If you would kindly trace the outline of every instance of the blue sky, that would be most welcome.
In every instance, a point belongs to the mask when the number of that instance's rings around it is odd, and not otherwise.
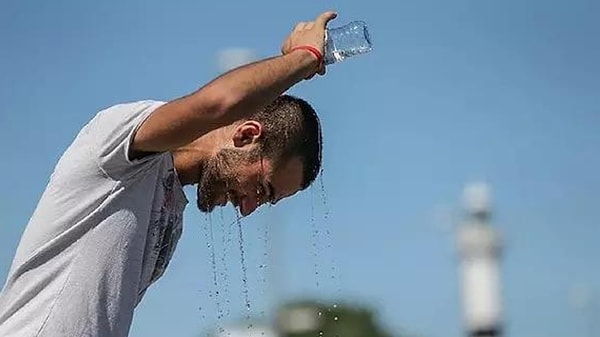
[[[457,258],[448,218],[457,219],[461,190],[468,181],[482,179],[492,184],[496,224],[507,242],[503,261],[504,301],[508,333],[513,336],[585,336],[585,314],[569,305],[569,289],[579,284],[600,295],[599,249],[600,158],[600,40],[599,1],[331,1],[307,2],[275,1],[103,1],[3,1],[0,13],[0,143],[5,144],[0,174],[0,282],[4,280],[21,233],[42,192],[58,158],[82,125],[100,109],[120,102],[144,99],[168,100],[189,93],[219,74],[216,52],[229,47],[251,48],[260,57],[273,56],[296,21],[308,21],[320,12],[333,7],[339,14],[332,27],[358,19],[368,22],[374,42],[374,52],[330,67],[327,76],[303,83],[289,91],[311,101],[322,117],[325,138],[324,160],[328,218],[319,187],[243,220],[251,315],[268,317],[276,301],[306,296],[363,303],[376,308],[384,325],[429,336],[460,336],[462,332],[456,264]],[[238,248],[234,237],[225,260],[229,277],[220,305],[230,312],[217,323],[217,306],[210,292],[212,285],[211,261],[205,238],[208,220],[192,207],[187,210],[184,235],[169,270],[137,309],[131,336],[196,336],[213,325],[234,322],[245,316]],[[232,223],[233,211],[226,208],[222,221],[218,213],[211,216],[217,238],[222,225]],[[266,226],[270,226],[269,239],[263,239]]]

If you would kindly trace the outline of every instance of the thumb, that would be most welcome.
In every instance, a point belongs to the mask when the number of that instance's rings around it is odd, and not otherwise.
[[[336,13],[332,11],[328,11],[321,14],[317,17],[315,21],[316,25],[325,28],[328,22],[332,20],[337,17],[337,13]]]

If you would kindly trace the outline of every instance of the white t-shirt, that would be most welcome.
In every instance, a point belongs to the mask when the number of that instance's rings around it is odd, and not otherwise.
[[[182,213],[188,202],[176,174],[171,153],[154,154],[139,160],[129,160],[128,151],[135,131],[150,114],[165,102],[141,101],[111,107],[98,113],[81,131],[60,159],[39,202],[24,232],[0,297],[0,337],[32,337],[85,336],[120,337],[128,335],[134,310],[149,286],[163,275],[182,232]]]

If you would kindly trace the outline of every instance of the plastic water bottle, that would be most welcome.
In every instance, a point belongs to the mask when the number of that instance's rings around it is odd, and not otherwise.
[[[361,21],[354,21],[346,25],[336,28],[327,29],[326,32],[325,48],[324,63],[327,65],[343,61],[347,58],[357,55],[366,53],[372,51],[372,44],[370,35],[365,22]]]

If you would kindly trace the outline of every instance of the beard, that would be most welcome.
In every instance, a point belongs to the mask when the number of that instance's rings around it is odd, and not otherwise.
[[[228,190],[228,183],[221,176],[215,163],[208,163],[203,170],[198,183],[197,190],[197,206],[200,211],[206,213],[210,212],[215,208],[217,200]]]
[[[218,204],[227,203],[234,186],[239,185],[239,179],[235,168],[256,155],[240,149],[222,149],[212,158],[207,161],[203,167],[199,179],[197,190],[197,206],[200,211],[206,213],[211,212]]]

